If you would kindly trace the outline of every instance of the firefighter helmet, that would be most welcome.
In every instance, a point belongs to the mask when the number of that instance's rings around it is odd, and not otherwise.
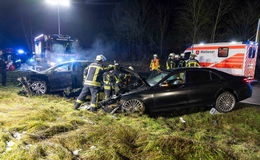
[[[107,59],[102,55],[97,55],[96,57],[96,61],[105,61]]]
[[[130,66],[127,68],[131,70],[134,71],[134,68],[131,66]]]
[[[176,54],[174,57],[174,58],[178,58],[176,59],[180,58],[180,56]]]
[[[158,57],[158,55],[156,54],[152,55],[155,57]]]
[[[171,53],[170,52],[169,57],[174,57],[175,55],[175,53]]]

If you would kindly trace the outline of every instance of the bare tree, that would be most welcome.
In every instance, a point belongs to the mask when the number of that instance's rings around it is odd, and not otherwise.
[[[194,44],[200,40],[200,37],[207,37],[208,33],[204,32],[205,33],[202,32],[204,27],[209,23],[210,17],[210,10],[209,10],[207,5],[209,2],[205,0],[184,0],[184,7],[180,10],[179,14],[180,16],[179,20],[177,24],[182,32],[185,34],[184,38],[190,43]]]
[[[234,36],[241,40],[245,41],[246,40],[251,40],[254,38],[255,38],[257,22],[259,17],[260,17],[260,3],[256,1],[245,1],[241,8],[237,8],[236,11],[232,12],[232,15],[230,16],[230,20],[227,26],[228,26],[229,34],[230,36],[234,37]]]
[[[149,18],[151,14],[151,3],[147,0],[140,1],[138,0],[127,0],[129,1],[120,2],[122,3],[118,4],[114,11],[112,21],[114,25],[115,32],[118,33],[116,37],[122,41],[126,42],[128,45],[128,56],[134,59],[138,57],[137,56],[142,54],[146,51],[144,46],[147,39],[148,39],[146,34],[148,33],[150,21],[151,19]]]
[[[218,5],[214,19],[215,19],[213,24],[213,28],[211,36],[211,42],[215,42],[216,33],[218,26],[221,21],[223,17],[224,16],[229,13],[229,12],[231,9],[232,5],[232,1],[230,0],[229,1],[223,0],[215,0],[215,2],[215,4],[213,0],[213,2],[217,7]]]
[[[160,50],[160,56],[164,55],[163,54],[164,45],[165,35],[169,27],[170,8],[170,1],[166,1],[166,3],[162,4],[163,3],[159,3],[156,8],[157,9],[157,13],[158,13],[156,17],[157,17],[159,24],[159,29],[160,33],[159,31],[160,43],[159,42]]]

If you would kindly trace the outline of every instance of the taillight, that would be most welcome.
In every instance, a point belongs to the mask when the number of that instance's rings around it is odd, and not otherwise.
[[[251,82],[255,81],[255,79],[251,79],[245,78],[242,80],[247,83],[251,83]]]

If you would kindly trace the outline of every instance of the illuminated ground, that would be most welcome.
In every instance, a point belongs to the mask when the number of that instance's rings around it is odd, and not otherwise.
[[[72,109],[73,101],[54,96],[34,97],[23,97],[16,94],[18,89],[13,87],[0,88],[0,159],[7,160],[30,159],[49,159],[53,160],[64,159],[91,159],[95,160],[116,159],[144,159],[151,160],[156,159],[160,160],[173,159],[214,159],[218,160],[237,159],[260,159],[260,107],[242,104],[238,105],[239,109],[227,114],[210,115],[208,111],[200,112],[182,116],[185,122],[181,121],[179,116],[151,118],[147,116],[142,116],[134,115],[130,116],[122,115],[109,115],[102,112],[96,113],[91,113],[87,111],[75,111]]]

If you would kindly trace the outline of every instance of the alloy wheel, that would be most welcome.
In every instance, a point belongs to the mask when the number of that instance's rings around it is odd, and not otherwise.
[[[217,99],[216,104],[216,109],[221,112],[228,112],[232,110],[233,109],[234,109],[236,103],[236,99],[234,95],[232,93],[228,92],[223,92],[225,93],[220,94]]]
[[[135,99],[130,99],[132,100],[128,100],[123,103],[122,108],[123,112],[130,113],[135,113],[144,114],[145,110],[145,106],[144,106],[143,102],[139,101],[141,100]]]

